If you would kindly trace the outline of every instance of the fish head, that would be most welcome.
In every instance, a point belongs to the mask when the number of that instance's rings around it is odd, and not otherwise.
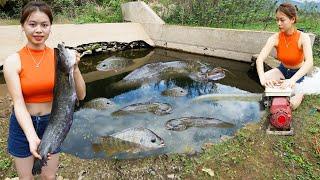
[[[106,63],[103,62],[101,63],[96,66],[96,69],[99,71],[106,71],[107,67],[108,68]]]
[[[172,89],[174,91],[174,95],[177,96],[185,96],[189,93],[188,92],[187,90],[180,87],[177,87]]]
[[[111,70],[110,67],[110,62],[109,64],[108,59],[105,60],[99,63],[96,67],[97,70],[100,71],[106,71]]]
[[[143,136],[140,140],[140,144],[141,144],[146,147],[151,148],[160,148],[165,146],[164,140],[156,134],[150,130],[148,132],[144,132],[146,133],[145,136]]]
[[[147,144],[146,148],[147,147],[152,148],[160,148],[165,146],[163,139],[157,136],[151,136],[147,137],[143,140],[146,141],[142,143],[145,144]]]
[[[225,72],[223,68],[219,67],[215,68],[212,70],[208,72],[207,72],[206,77],[209,81],[210,80],[214,81],[222,79],[225,77]]]
[[[172,119],[167,121],[165,125],[165,126],[167,130],[180,131],[187,129],[187,127],[184,121],[182,120],[186,118],[182,118],[180,119]]]
[[[172,111],[172,106],[170,104],[166,103],[153,103],[157,106],[154,106],[152,111],[156,114],[159,115],[163,115],[170,114]]]
[[[68,73],[72,71],[74,66],[76,62],[76,52],[77,51],[66,48],[64,44],[63,43],[59,43],[57,47],[58,53],[57,52],[58,62],[58,68],[60,68],[63,72]]]

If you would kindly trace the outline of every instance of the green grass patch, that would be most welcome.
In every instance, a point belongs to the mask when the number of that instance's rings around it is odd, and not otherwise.
[[[285,136],[267,135],[265,131],[266,127],[266,123],[268,120],[266,116],[259,123],[245,126],[237,132],[235,138],[225,142],[215,145],[201,154],[200,158],[190,159],[193,163],[187,162],[186,171],[185,178],[193,178],[208,179],[208,174],[202,171],[202,168],[208,168],[213,171],[216,179],[320,179],[320,172],[319,153],[316,149],[320,150],[320,113],[311,109],[320,105],[320,95],[316,96],[306,96],[301,106],[293,114],[295,135],[287,137]],[[315,144],[315,137],[317,137],[318,144]]]

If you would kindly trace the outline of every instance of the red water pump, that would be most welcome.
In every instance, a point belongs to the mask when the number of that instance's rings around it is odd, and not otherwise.
[[[290,127],[292,119],[292,113],[290,105],[289,98],[287,97],[273,97],[272,100],[270,110],[270,123],[275,127],[279,129],[290,129]]]

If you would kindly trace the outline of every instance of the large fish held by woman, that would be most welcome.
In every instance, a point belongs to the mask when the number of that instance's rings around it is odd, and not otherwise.
[[[73,74],[74,66],[76,58],[76,54],[75,51],[68,49],[62,44],[58,44],[58,48],[55,48],[55,58],[56,62],[55,77],[55,81],[53,103],[50,118],[46,129],[43,136],[40,144],[38,148],[38,152],[42,159],[36,159],[32,171],[33,174],[40,174],[42,167],[47,164],[48,156],[47,158],[48,153],[53,153],[56,149],[60,147],[70,129],[73,120],[73,116],[75,105],[77,99]]]

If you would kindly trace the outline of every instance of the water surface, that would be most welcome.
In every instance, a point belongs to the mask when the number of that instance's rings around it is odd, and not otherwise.
[[[200,95],[212,93],[261,93],[263,90],[260,85],[249,77],[248,72],[250,68],[249,64],[235,61],[216,58],[160,49],[154,49],[152,50],[132,50],[118,53],[108,54],[102,54],[83,58],[80,67],[86,80],[87,90],[87,95],[85,100],[81,104],[92,99],[100,97],[105,97],[110,99],[116,103],[116,107],[106,110],[97,110],[80,108],[74,115],[74,122],[70,131],[62,147],[63,151],[84,158],[135,158],[164,153],[182,153],[192,151],[200,151],[202,143],[209,142],[219,142],[221,137],[225,135],[232,136],[236,130],[242,127],[249,122],[257,122],[260,118],[261,112],[259,102],[227,101],[217,101],[194,103],[192,99]],[[125,76],[135,69],[149,63],[172,61],[176,60],[198,62],[210,64],[213,67],[222,67],[228,70],[225,78],[214,82],[196,82],[187,77],[181,76],[175,76],[155,82],[130,86],[116,86]],[[137,153],[121,153],[110,156],[103,151],[95,152],[92,147],[92,143],[100,136],[106,136],[131,127],[143,127],[148,128],[164,139],[166,147],[159,150]],[[192,127],[183,131],[171,131],[165,129],[165,124],[167,120],[188,116],[211,117],[235,124],[235,127],[226,129],[213,127],[201,128]],[[132,114],[124,116],[112,116],[111,113],[125,106],[145,102],[160,102],[172,104],[173,110],[171,114],[160,116],[151,113],[137,114]],[[113,55],[134,59],[135,64],[119,72],[97,72],[95,68],[96,64]],[[162,96],[161,92],[167,89],[176,86],[182,87],[188,91],[187,97],[172,97]]]

